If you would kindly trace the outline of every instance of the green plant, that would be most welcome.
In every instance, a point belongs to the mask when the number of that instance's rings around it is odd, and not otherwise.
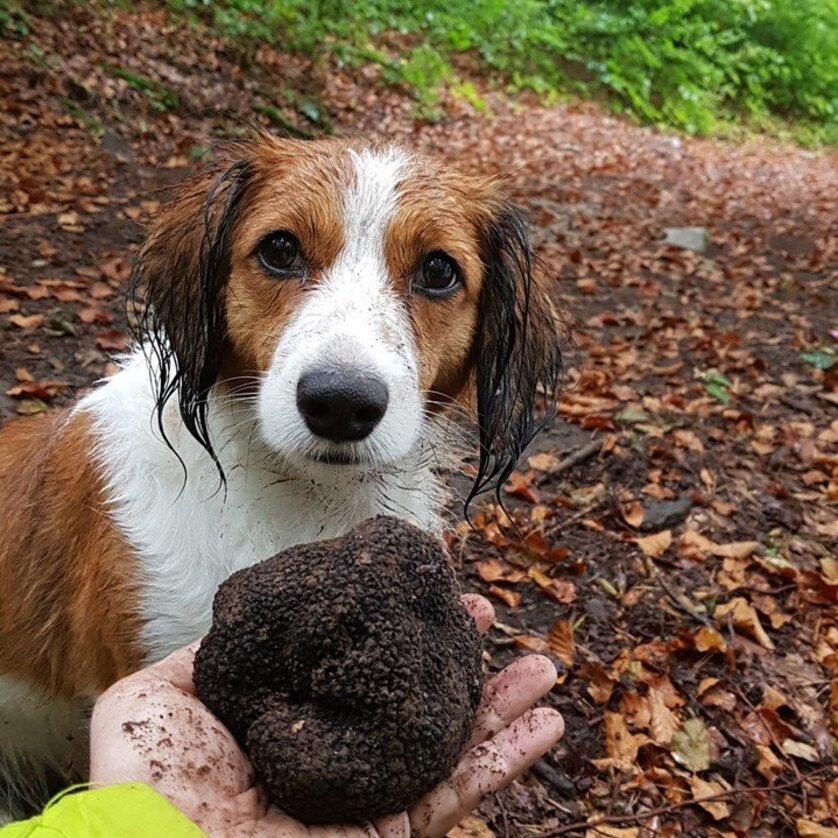
[[[313,0],[166,0],[174,13],[203,19],[221,33],[250,43],[260,39],[315,56],[327,53],[343,63],[379,62],[386,81],[405,85],[415,95],[418,111],[432,115],[441,86],[479,102],[454,69],[460,56],[473,56],[486,74],[515,89],[526,88],[547,96],[568,92],[602,98],[613,107],[646,122],[666,124],[690,133],[705,134],[742,122],[781,133],[786,122],[793,135],[810,142],[838,142],[838,0],[668,0],[419,0]]]

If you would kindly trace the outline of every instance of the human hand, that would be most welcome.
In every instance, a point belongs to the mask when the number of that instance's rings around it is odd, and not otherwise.
[[[256,779],[252,765],[233,737],[198,699],[191,675],[197,643],[177,651],[162,661],[116,683],[96,703],[91,724],[91,782],[97,786],[139,780],[156,789],[212,838],[239,836],[295,838],[408,838],[412,835],[433,838],[444,835],[479,803],[480,799],[510,783],[556,743],[564,731],[563,719],[555,710],[531,707],[555,684],[556,670],[548,659],[537,654],[520,658],[487,683],[470,744],[450,777],[406,812],[382,818],[364,826],[305,826],[269,804]],[[466,595],[461,599],[483,633],[495,618],[491,604],[482,596]]]

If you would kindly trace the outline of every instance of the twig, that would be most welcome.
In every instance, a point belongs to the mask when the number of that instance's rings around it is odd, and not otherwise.
[[[711,626],[712,622],[707,616],[694,611],[679,602],[675,594],[664,580],[663,575],[659,574],[656,578],[656,582],[660,585],[671,604],[680,612],[707,626]]]
[[[604,439],[595,439],[580,449],[564,458],[551,472],[554,476],[570,469],[599,452],[603,444]]]
[[[620,824],[625,822],[640,823],[648,819],[661,815],[671,814],[682,809],[710,801],[724,799],[741,794],[752,794],[786,790],[799,785],[798,780],[767,786],[736,788],[728,791],[695,799],[686,800],[678,803],[637,814],[603,816],[590,821],[578,821],[543,834],[538,838],[556,838],[556,836],[566,835],[575,831],[588,830],[604,824]]]
[[[550,534],[552,535],[566,528],[577,521],[583,518],[602,505],[602,500],[598,500],[575,513],[571,516],[550,529]]]

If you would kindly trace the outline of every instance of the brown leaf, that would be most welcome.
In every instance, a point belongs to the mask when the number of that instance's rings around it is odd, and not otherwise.
[[[603,704],[607,703],[611,696],[617,682],[609,676],[601,663],[590,661],[585,661],[580,668],[580,676],[588,682],[586,688],[593,701],[598,704]]]
[[[575,645],[573,637],[573,631],[571,623],[567,620],[558,619],[552,626],[548,634],[548,642],[550,648],[556,656],[568,667],[572,667],[575,661]]]
[[[546,452],[542,452],[530,456],[527,461],[530,468],[542,471],[550,472],[557,468],[560,462],[558,458],[552,454]]]
[[[623,518],[632,528],[637,529],[642,525],[644,518],[644,509],[638,501],[634,500],[629,503],[620,506],[620,511]]]
[[[511,495],[521,498],[532,503],[538,503],[540,499],[539,493],[533,485],[533,480],[536,473],[531,470],[523,474],[517,470],[512,472],[507,482],[504,487],[506,492]]]
[[[516,607],[520,604],[521,596],[519,593],[502,588],[493,584],[489,586],[488,593],[504,602],[508,607],[512,608]]]
[[[652,558],[658,558],[664,554],[671,544],[672,540],[672,534],[670,529],[644,537],[635,539],[635,542],[644,554]]]
[[[96,337],[96,345],[104,350],[123,351],[128,347],[128,339],[125,334],[117,330],[112,329],[99,332]]]
[[[729,616],[735,629],[751,637],[765,649],[771,650],[775,648],[773,643],[763,628],[753,607],[742,597],[735,597],[728,602],[717,606],[713,615],[716,620],[723,620]]]
[[[692,637],[697,651],[704,652],[712,650],[724,653],[727,651],[727,644],[721,634],[713,628],[709,626],[701,626]]]
[[[690,776],[689,782],[695,801],[703,808],[712,815],[715,820],[721,820],[730,816],[730,810],[725,800],[714,800],[708,799],[715,795],[723,794],[727,789],[718,782],[704,780],[696,776]]]
[[[624,718],[621,713],[605,712],[604,719],[606,758],[592,760],[593,764],[601,769],[614,768],[619,770],[628,771],[634,769],[639,748],[651,741],[645,734],[633,734],[629,731]]]
[[[648,696],[650,711],[650,722],[649,727],[652,737],[656,744],[667,746],[672,740],[673,736],[680,726],[677,716],[667,707],[662,695],[655,688],[650,688]]]
[[[16,314],[9,317],[9,322],[25,331],[30,331],[41,325],[44,320],[44,316],[38,314],[30,315]]]
[[[827,825],[803,818],[799,818],[796,823],[798,834],[801,838],[838,838],[838,828],[834,828]]]
[[[495,838],[495,834],[487,825],[484,821],[475,815],[469,815],[461,821],[452,829],[447,834],[448,838]]]
[[[0,314],[6,314],[17,311],[19,308],[19,302],[13,299],[4,297],[0,299]]]

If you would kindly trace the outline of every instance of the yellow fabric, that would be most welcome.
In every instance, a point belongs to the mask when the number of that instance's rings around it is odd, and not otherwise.
[[[50,803],[41,815],[0,828],[0,838],[123,838],[206,838],[203,832],[163,797],[142,783],[127,783],[94,790],[88,790],[75,793],[64,793]]]

